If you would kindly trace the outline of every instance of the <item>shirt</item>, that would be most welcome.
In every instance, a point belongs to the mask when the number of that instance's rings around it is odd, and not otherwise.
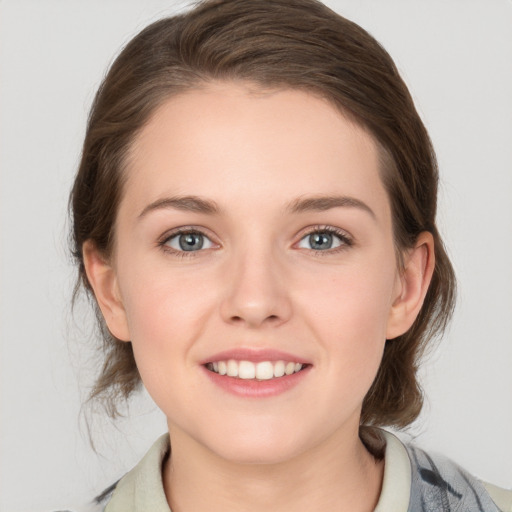
[[[374,512],[512,512],[512,490],[505,490],[489,484],[484,484],[449,459],[440,455],[429,454],[413,445],[405,444],[392,434],[382,429],[386,444],[384,457],[385,463],[383,482],[380,498]],[[115,484],[102,493],[95,501],[97,512],[171,512],[165,494],[162,479],[162,464],[170,449],[169,435],[165,434],[156,441],[141,461],[129,472]]]

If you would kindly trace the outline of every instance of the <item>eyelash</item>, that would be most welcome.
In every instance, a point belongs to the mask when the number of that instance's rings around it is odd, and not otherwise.
[[[335,248],[322,251],[320,250],[306,249],[315,256],[323,257],[339,253],[346,250],[354,245],[353,239],[343,230],[331,226],[323,225],[317,225],[301,236],[299,242],[311,235],[317,233],[326,233],[337,236],[341,241],[341,245]]]
[[[166,253],[170,254],[175,257],[180,258],[186,258],[195,257],[197,253],[203,251],[179,251],[172,248],[167,245],[169,241],[177,236],[185,234],[199,234],[206,238],[210,239],[210,237],[200,229],[192,227],[185,227],[181,228],[177,228],[170,233],[166,233],[162,239],[158,242],[158,246]]]
[[[354,243],[351,237],[343,230],[331,226],[317,225],[302,235],[299,242],[311,235],[317,233],[326,233],[337,236],[341,241],[341,245],[333,249],[323,250],[305,249],[317,256],[322,257],[338,253],[351,247]],[[176,229],[170,233],[166,233],[162,239],[158,242],[158,246],[165,252],[179,258],[186,258],[195,257],[199,251],[178,251],[169,247],[167,244],[171,239],[183,234],[199,234],[209,239],[208,235],[200,229],[192,227],[184,227]]]

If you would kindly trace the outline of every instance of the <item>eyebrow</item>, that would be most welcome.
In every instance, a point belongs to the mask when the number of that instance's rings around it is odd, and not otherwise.
[[[140,219],[153,211],[163,209],[174,209],[212,215],[217,215],[221,213],[221,210],[215,202],[192,195],[186,196],[176,196],[157,200],[145,207],[139,215],[138,218]]]
[[[305,197],[294,200],[288,206],[287,210],[293,213],[300,213],[314,211],[323,211],[339,207],[343,207],[356,208],[362,210],[370,215],[373,219],[377,219],[373,210],[365,203],[359,199],[347,196],[314,196],[312,197]]]
[[[357,208],[369,214],[374,220],[377,217],[373,211],[367,204],[360,200],[349,196],[314,196],[299,198],[289,203],[285,210],[290,213],[303,213],[315,211],[324,211],[339,207]],[[153,211],[163,209],[174,209],[212,215],[218,215],[222,213],[221,209],[214,201],[191,195],[185,196],[176,196],[160,199],[153,202],[144,208],[138,217],[140,219]]]

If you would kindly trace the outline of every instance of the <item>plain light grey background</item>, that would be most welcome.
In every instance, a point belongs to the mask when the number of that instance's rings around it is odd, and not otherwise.
[[[109,63],[125,42],[148,23],[186,5],[168,0],[0,0],[0,177],[1,263],[0,290],[1,380],[0,511],[5,512],[39,512],[78,507],[126,472],[166,427],[162,415],[144,394],[134,402],[131,417],[114,425],[98,416],[92,424],[100,455],[95,454],[88,445],[86,429],[78,414],[93,369],[99,364],[91,350],[90,327],[92,319],[80,305],[73,321],[69,310],[73,273],[66,250],[66,210],[68,193],[79,158],[87,113],[94,93]],[[481,478],[512,488],[512,3],[508,0],[329,0],[328,5],[366,28],[390,51],[408,84],[437,149],[442,177],[439,222],[459,277],[460,297],[452,328],[421,373],[428,399],[423,415],[410,431],[423,447],[443,452]]]

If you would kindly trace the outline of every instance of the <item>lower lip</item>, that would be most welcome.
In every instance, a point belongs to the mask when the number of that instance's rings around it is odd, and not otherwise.
[[[300,371],[291,375],[266,380],[246,379],[242,379],[234,377],[223,376],[209,370],[203,366],[203,369],[207,376],[215,385],[232,394],[243,397],[263,398],[276,396],[282,394],[296,386],[307,376],[311,367],[308,365]]]

